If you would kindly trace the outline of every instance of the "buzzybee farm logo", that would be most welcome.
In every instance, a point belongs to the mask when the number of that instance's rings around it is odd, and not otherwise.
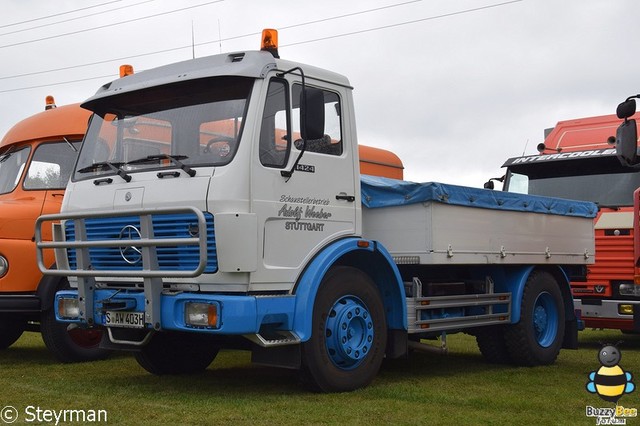
[[[597,425],[611,424],[620,425],[625,425],[627,418],[638,417],[638,412],[637,408],[630,408],[622,406],[618,402],[622,396],[632,393],[635,389],[635,385],[632,380],[634,378],[632,373],[623,369],[619,364],[622,357],[621,352],[617,346],[619,344],[607,344],[603,345],[598,354],[598,360],[601,365],[598,370],[589,373],[589,380],[586,384],[586,389],[589,393],[596,394],[603,400],[616,405],[613,407],[600,407],[586,406],[586,416],[595,418]]]

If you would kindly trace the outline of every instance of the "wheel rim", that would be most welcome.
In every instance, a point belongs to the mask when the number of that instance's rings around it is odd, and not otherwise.
[[[354,296],[344,296],[337,301],[330,310],[326,323],[325,331],[327,351],[334,365],[341,369],[348,370],[355,368],[364,361],[368,354],[374,339],[374,325],[369,311],[364,303],[358,298]]]
[[[67,332],[73,343],[80,347],[85,348],[92,348],[98,346],[102,338],[102,331],[94,329],[82,329],[77,327],[72,329],[68,329]]]
[[[533,317],[533,323],[535,336],[539,346],[548,347],[555,341],[557,333],[559,319],[558,316],[558,311],[551,294],[547,292],[539,294],[534,304]]]

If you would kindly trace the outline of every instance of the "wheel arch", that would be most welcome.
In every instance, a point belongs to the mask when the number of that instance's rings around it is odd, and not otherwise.
[[[537,266],[527,265],[506,270],[504,273],[497,273],[493,278],[500,277],[495,281],[496,291],[506,292],[511,292],[512,298],[511,322],[514,323],[520,322],[522,298],[526,282],[531,274],[535,271],[545,271],[552,275],[558,284],[563,299],[565,315],[565,321],[571,321],[575,319],[575,313],[573,307],[573,300],[570,288],[570,282],[566,273],[560,266]]]
[[[312,313],[317,292],[324,277],[333,266],[349,266],[360,270],[371,278],[379,290],[385,310],[387,328],[407,330],[407,320],[404,288],[400,274],[388,251],[379,243],[358,238],[347,238],[332,243],[323,249],[307,266],[296,283],[294,290],[296,297],[293,328],[303,342],[309,339],[312,329]]]

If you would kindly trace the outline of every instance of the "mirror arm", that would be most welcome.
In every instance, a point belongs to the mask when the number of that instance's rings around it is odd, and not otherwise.
[[[296,70],[300,72],[301,77],[302,89],[302,104],[300,108],[302,112],[300,119],[300,128],[305,130],[306,122],[306,105],[307,101],[306,96],[306,86],[304,72],[301,67],[295,67],[291,69],[278,74],[277,73],[277,77],[282,78],[287,74],[291,73]],[[280,172],[282,177],[286,178],[285,183],[289,180],[293,174],[300,160],[306,149],[306,138],[301,133],[302,141],[302,146],[299,154],[290,170],[283,170]],[[306,137],[306,130],[305,135]]]

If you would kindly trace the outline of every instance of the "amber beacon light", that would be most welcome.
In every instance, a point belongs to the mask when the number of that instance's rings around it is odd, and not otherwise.
[[[124,64],[119,67],[119,72],[120,78],[130,75],[134,74],[134,70],[132,65]]]
[[[278,34],[277,30],[273,29],[263,29],[262,34],[261,46],[261,50],[270,52],[275,58],[279,58],[278,49]]]

